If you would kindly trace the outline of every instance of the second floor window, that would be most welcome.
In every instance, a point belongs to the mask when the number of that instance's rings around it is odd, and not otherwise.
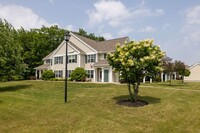
[[[77,63],[77,55],[69,55],[68,58],[68,63]]]
[[[63,64],[63,56],[58,56],[60,57],[54,57],[54,64]]]
[[[90,55],[86,55],[85,58],[85,63],[91,63],[96,62],[96,54],[92,54]]]
[[[47,59],[46,62],[46,64],[50,64],[50,59]]]

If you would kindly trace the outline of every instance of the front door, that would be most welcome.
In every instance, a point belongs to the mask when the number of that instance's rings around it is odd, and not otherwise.
[[[99,74],[99,82],[102,82],[102,71],[100,69]]]
[[[109,70],[107,69],[105,70],[104,71],[104,82],[109,82]]]

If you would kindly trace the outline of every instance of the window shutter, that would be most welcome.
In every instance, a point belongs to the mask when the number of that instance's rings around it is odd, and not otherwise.
[[[61,58],[61,64],[63,64],[63,55]]]
[[[87,55],[85,55],[85,63],[87,63]]]
[[[75,63],[77,63],[77,55],[75,55]]]
[[[56,64],[56,57],[54,57],[54,64]]]
[[[94,54],[94,62],[96,62],[96,54]]]

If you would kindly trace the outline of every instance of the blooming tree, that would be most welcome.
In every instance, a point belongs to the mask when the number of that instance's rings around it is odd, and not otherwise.
[[[134,41],[126,42],[122,45],[121,46],[118,44],[114,53],[110,53],[107,58],[109,63],[114,69],[116,71],[120,72],[120,77],[124,79],[127,83],[128,89],[130,95],[131,101],[137,101],[137,94],[138,96],[140,82],[143,78],[145,75],[151,76],[155,75],[157,72],[161,70],[161,61],[164,55],[164,53],[160,50],[159,46],[153,45],[155,41],[147,39],[146,40],[138,41],[139,42]],[[133,93],[132,91],[133,88]]]

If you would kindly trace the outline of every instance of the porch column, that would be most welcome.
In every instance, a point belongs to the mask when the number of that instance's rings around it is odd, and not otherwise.
[[[102,66],[102,82],[104,82],[104,68]]]
[[[174,80],[176,80],[176,72],[174,72]]]
[[[36,81],[37,79],[37,70],[36,68],[35,75]]]
[[[144,84],[146,80],[146,76],[144,76],[143,78],[143,82]]]
[[[96,72],[96,68],[94,68],[94,81],[95,83],[97,78],[96,75],[97,75]]]
[[[113,75],[112,68],[110,68],[109,71],[109,82],[113,82]]]
[[[150,78],[150,83],[152,83],[152,78]]]
[[[161,82],[163,82],[163,73],[161,73]]]
[[[165,74],[165,82],[168,80],[168,76],[169,75]]]

